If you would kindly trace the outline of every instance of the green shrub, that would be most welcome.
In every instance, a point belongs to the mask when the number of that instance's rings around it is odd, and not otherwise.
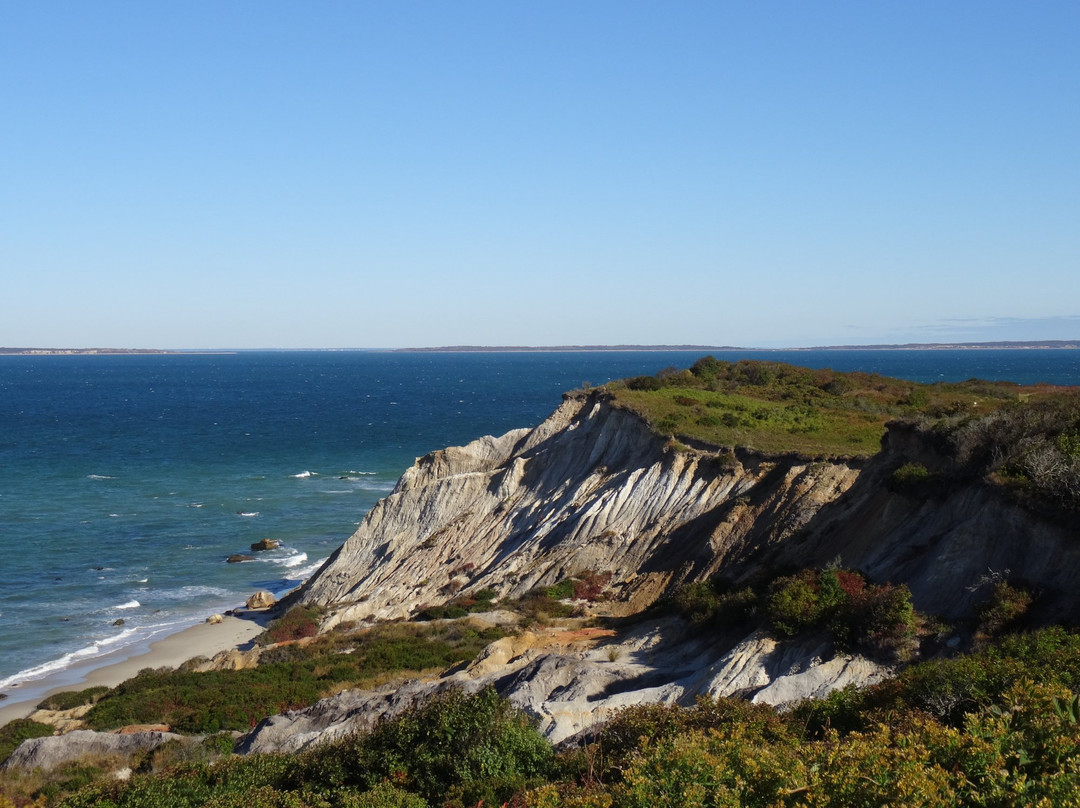
[[[817,580],[817,574],[809,569],[798,574],[777,579],[773,584],[766,605],[766,615],[770,628],[781,637],[793,637],[805,630],[821,625],[827,604],[822,600],[820,586]]]
[[[428,808],[428,803],[422,798],[417,795],[399,788],[388,782],[384,781],[367,791],[351,793],[341,798],[335,808]]]
[[[1007,630],[1012,629],[1026,614],[1033,600],[1032,595],[1026,591],[1012,586],[1004,581],[999,581],[994,586],[988,601],[980,607],[977,631],[981,635],[996,636]]]
[[[737,730],[747,737],[754,737],[765,743],[787,743],[794,738],[787,726],[773,708],[736,699],[701,697],[691,709],[668,704],[643,704],[624,709],[602,727],[591,744],[593,775],[602,780],[616,779],[643,746],[657,744],[694,732],[715,731],[725,733]]]
[[[329,692],[335,692],[386,672],[433,670],[471,659],[488,643],[505,635],[501,628],[482,631],[463,629],[452,623],[434,627],[417,624],[385,624],[354,635],[322,635],[304,647],[290,645],[267,650],[259,667],[238,671],[214,671],[199,673],[189,671],[145,670],[106,694],[84,718],[93,729],[106,730],[133,723],[167,723],[177,732],[211,734],[226,730],[247,731],[268,715],[312,704]],[[352,652],[340,653],[344,645]]]
[[[0,727],[0,762],[7,759],[23,741],[34,738],[49,736],[54,733],[54,728],[49,725],[23,718],[18,718]]]
[[[659,379],[654,376],[640,376],[628,379],[625,382],[626,387],[631,390],[646,391],[655,391],[661,389],[662,385]]]
[[[754,590],[748,587],[728,592],[713,582],[696,582],[680,586],[671,597],[677,611],[686,619],[699,627],[728,628],[738,629],[749,627],[756,613],[758,598]]]
[[[887,584],[866,587],[860,594],[849,599],[840,610],[838,620],[840,628],[833,633],[843,636],[852,647],[869,652],[882,658],[907,661],[913,652],[913,642],[916,632],[916,616],[908,587],[904,584],[896,585]]]
[[[535,729],[529,719],[489,687],[471,696],[457,690],[448,691],[377,726],[368,736],[351,738],[312,753],[303,763],[305,781],[320,779],[343,786],[370,789],[387,780],[419,795],[433,804],[443,805],[449,795],[455,804],[498,804],[552,772],[553,749]]]
[[[62,711],[73,709],[84,705],[96,703],[109,689],[105,686],[94,686],[78,691],[67,691],[51,695],[37,705],[39,709]]]
[[[556,600],[568,599],[574,596],[574,582],[571,578],[567,578],[556,584],[548,587],[543,590],[544,595],[549,598]]]
[[[890,487],[894,490],[908,495],[923,496],[930,492],[938,484],[938,475],[931,473],[922,463],[906,463],[895,470],[890,477]]]

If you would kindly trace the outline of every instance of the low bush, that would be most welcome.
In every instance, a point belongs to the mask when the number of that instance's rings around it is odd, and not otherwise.
[[[84,718],[93,729],[107,730],[134,723],[167,723],[177,732],[211,734],[227,730],[247,731],[267,715],[309,705],[329,694],[390,672],[436,670],[473,658],[484,646],[506,634],[499,628],[480,630],[451,623],[435,627],[413,624],[385,624],[351,635],[321,635],[305,647],[290,645],[266,650],[258,668],[236,671],[191,672],[147,669],[108,692]]]
[[[5,761],[23,741],[33,738],[49,736],[53,734],[54,730],[52,726],[20,717],[0,727],[0,762]]]
[[[989,600],[980,607],[977,633],[983,637],[997,636],[1008,630],[1014,629],[1027,613],[1033,601],[1033,597],[1029,592],[1011,585],[1004,581],[1000,581],[994,584]]]
[[[263,645],[293,641],[317,636],[322,610],[316,607],[297,605],[292,607],[281,617],[271,621],[267,628],[256,640],[258,644]]]
[[[67,691],[51,695],[38,704],[39,709],[59,711],[70,710],[85,705],[96,703],[110,689],[105,686],[95,686],[78,691]]]
[[[858,573],[848,570],[805,570],[795,575],[780,578],[773,582],[766,604],[766,622],[779,637],[789,638],[809,629],[827,629],[841,646],[891,660],[908,660],[915,649],[913,642],[916,632],[916,615],[907,585],[868,585]]]
[[[605,589],[613,576],[610,572],[600,573],[590,570],[580,574],[572,580],[572,597],[577,600],[595,601],[603,599]]]
[[[503,804],[518,791],[538,783],[551,772],[554,758],[552,747],[533,727],[531,721],[490,687],[470,695],[454,689],[377,726],[370,735],[348,739],[308,754],[301,762],[302,780],[366,790],[388,781],[437,805]]]

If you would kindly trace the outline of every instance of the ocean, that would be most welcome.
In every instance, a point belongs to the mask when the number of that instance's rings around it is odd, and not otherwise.
[[[692,363],[701,352],[630,352],[521,353],[256,352],[218,355],[0,356],[0,691],[17,700],[17,686],[45,679],[59,685],[72,665],[117,652],[138,653],[153,641],[237,605],[258,588],[283,594],[315,571],[418,455],[486,435],[537,424],[555,408],[565,390]],[[762,358],[814,367],[869,371],[925,382],[979,378],[1080,385],[1080,350],[863,351],[714,352],[721,359]],[[251,553],[249,546],[265,537],[282,542],[274,552]],[[234,552],[255,555],[252,562],[226,563]]]

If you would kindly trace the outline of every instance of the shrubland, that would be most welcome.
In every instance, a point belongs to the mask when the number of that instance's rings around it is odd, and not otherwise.
[[[247,731],[265,716],[305,706],[347,688],[369,686],[383,675],[439,670],[474,657],[486,645],[504,635],[502,628],[479,628],[465,622],[433,624],[388,623],[362,630],[330,632],[304,643],[292,642],[265,649],[256,668],[234,671],[146,670],[106,693],[94,692],[95,703],[84,719],[90,729],[109,730],[132,724],[163,723],[182,733],[214,733],[225,730]],[[269,638],[286,633],[304,618],[302,611],[299,618],[289,611],[279,622],[268,627]]]
[[[1007,636],[972,654],[913,664],[895,678],[863,690],[849,688],[785,712],[735,699],[702,699],[693,707],[647,704],[626,709],[578,743],[555,751],[535,730],[529,718],[489,689],[472,694],[449,691],[378,725],[371,733],[340,739],[295,755],[232,755],[212,738],[191,748],[164,747],[135,761],[129,781],[110,779],[105,762],[80,761],[49,774],[7,773],[0,779],[0,804],[82,807],[217,806],[327,808],[507,805],[519,808],[705,806],[1075,806],[1080,784],[1080,637],[1057,627]]]
[[[850,458],[876,454],[890,422],[904,423],[922,433],[940,453],[947,469],[932,471],[915,462],[898,469],[893,481],[898,490],[925,496],[954,480],[983,479],[1004,486],[1024,504],[1044,509],[1074,511],[1080,509],[1080,392],[1075,388],[969,380],[964,382],[924,384],[869,374],[806,369],[776,362],[746,360],[727,362],[704,356],[687,370],[667,369],[656,374],[609,383],[603,388],[616,404],[639,414],[658,434],[671,436],[676,445],[696,442],[720,448],[743,448],[769,454],[794,454],[809,458]]]

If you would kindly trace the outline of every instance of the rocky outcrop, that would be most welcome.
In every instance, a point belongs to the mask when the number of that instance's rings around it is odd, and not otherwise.
[[[441,450],[419,459],[402,477],[394,491],[372,509],[359,528],[300,592],[300,601],[337,609],[334,620],[404,618],[421,606],[446,602],[457,594],[490,587],[503,597],[514,597],[586,570],[610,573],[609,590],[628,612],[639,610],[679,582],[706,577],[760,547],[784,541],[809,523],[822,507],[839,498],[859,477],[859,464],[790,458],[770,459],[747,453],[677,450],[632,413],[616,407],[600,394],[568,396],[561,407],[540,426]]]
[[[850,684],[868,684],[883,679],[891,669],[866,659],[836,653],[828,641],[818,637],[783,644],[757,633],[725,652],[707,639],[687,637],[685,627],[675,619],[638,627],[615,640],[610,631],[562,631],[552,629],[505,638],[493,643],[466,669],[434,679],[392,683],[374,691],[347,691],[308,708],[268,718],[239,743],[242,752],[296,752],[318,743],[365,730],[422,700],[452,687],[472,692],[489,685],[537,720],[540,731],[556,744],[595,727],[625,707],[645,703],[694,704],[699,695],[734,696],[782,706]]]
[[[275,597],[271,592],[264,590],[260,590],[249,596],[245,604],[247,608],[252,610],[267,609],[275,605],[276,601]]]
[[[397,618],[485,587],[510,598],[589,570],[610,574],[608,593],[628,614],[641,609],[680,583],[720,576],[736,581],[779,570],[841,562],[878,580],[909,584],[918,608],[951,619],[965,617],[986,594],[978,584],[992,570],[1039,591],[1045,619],[1062,619],[1080,611],[1080,547],[1074,527],[1047,520],[1012,503],[985,481],[957,476],[936,491],[915,494],[894,490],[889,477],[902,463],[916,461],[946,470],[951,460],[936,453],[932,441],[908,426],[893,424],[878,455],[868,460],[829,460],[679,447],[654,433],[638,416],[617,406],[602,392],[566,396],[561,407],[540,426],[441,450],[419,459],[402,477],[393,493],[375,506],[358,529],[301,591],[298,599],[334,610],[329,621]]]
[[[29,770],[38,769],[49,770],[68,762],[85,758],[126,757],[136,753],[151,750],[171,740],[181,740],[182,736],[167,732],[154,731],[123,734],[95,732],[88,730],[76,730],[65,735],[36,738],[23,742],[1,766],[0,770],[21,769]]]

